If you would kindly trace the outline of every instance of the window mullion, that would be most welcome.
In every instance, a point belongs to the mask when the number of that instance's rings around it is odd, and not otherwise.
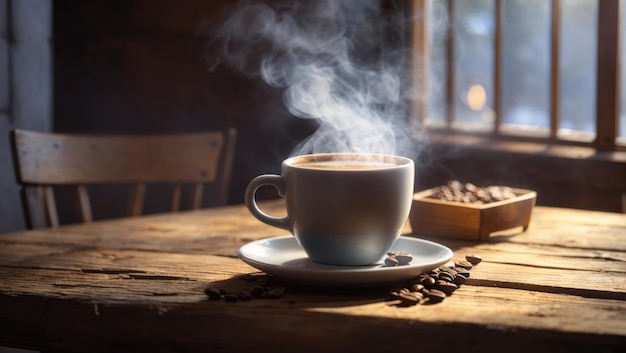
[[[495,28],[494,51],[494,90],[493,94],[494,98],[494,123],[493,132],[496,134],[500,134],[503,117],[502,116],[503,109],[502,108],[502,46],[503,24],[503,7],[502,0],[495,0]]]
[[[429,60],[428,15],[428,0],[412,0],[411,17],[414,22],[412,26],[412,58],[411,58],[413,77],[412,84],[417,93],[420,98],[412,100],[412,108],[413,118],[422,124],[428,115],[429,105],[427,97],[429,90]]]
[[[550,70],[550,138],[556,139],[560,123],[560,66],[559,62],[560,58],[560,22],[561,17],[560,4],[560,0],[552,0],[551,47]]]
[[[455,32],[454,25],[455,21],[454,0],[449,0],[447,5],[450,24],[448,31],[446,46],[447,52],[447,67],[448,65],[446,81],[446,124],[448,128],[451,128],[454,120],[455,110],[455,74],[456,64],[454,47],[455,37]]]
[[[620,74],[620,44],[621,0],[600,0],[598,4],[598,29],[597,33],[598,39],[597,57],[596,112],[596,134],[595,147],[601,150],[614,150],[616,145],[617,130],[619,118]]]

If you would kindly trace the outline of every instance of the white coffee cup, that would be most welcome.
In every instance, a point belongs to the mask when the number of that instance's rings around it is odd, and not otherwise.
[[[250,182],[245,193],[245,202],[250,212],[262,222],[291,232],[312,261],[325,264],[350,266],[369,265],[381,261],[401,233],[409,215],[414,187],[414,162],[410,159],[392,155],[345,153],[330,153],[295,156],[282,162],[281,175],[260,175]],[[287,216],[282,218],[270,216],[259,209],[255,197],[257,189],[266,185],[276,188],[280,196],[286,198]]]

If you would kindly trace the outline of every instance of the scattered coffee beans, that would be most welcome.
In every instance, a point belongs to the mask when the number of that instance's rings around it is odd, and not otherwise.
[[[405,287],[390,291],[388,299],[396,301],[396,305],[405,307],[421,304],[434,304],[439,303],[449,296],[462,285],[466,283],[470,275],[469,270],[482,261],[481,257],[477,255],[467,255],[465,260],[456,260],[453,267],[443,266],[419,275]],[[256,298],[266,298],[270,299],[281,298],[287,290],[284,286],[272,284],[273,276],[259,272],[244,275],[243,279],[253,283],[250,288],[241,289],[235,292],[228,292],[213,286],[205,287],[204,292],[210,300],[223,300],[228,302],[247,301]],[[385,261],[386,266],[399,266],[409,264],[412,260],[412,256],[406,253],[396,252],[389,252]]]
[[[237,298],[240,300],[248,300],[252,299],[252,294],[251,290],[247,289],[244,289],[237,292]]]
[[[445,201],[450,201],[474,204],[482,204],[505,200],[511,199],[517,197],[511,188],[503,186],[495,186],[479,187],[471,183],[466,183],[464,184],[456,180],[453,180],[444,185],[435,188],[435,192],[428,197]]]
[[[433,276],[424,276],[419,279],[420,283],[421,284],[426,288],[431,288],[435,285],[436,281],[436,279],[433,273]]]
[[[278,298],[282,297],[286,290],[284,287],[279,287],[281,286],[277,287],[268,288],[266,292],[265,293],[265,297],[270,298]]]
[[[438,278],[441,280],[444,280],[448,282],[453,282],[454,280],[455,275],[448,272],[443,272],[443,271],[438,274]]]
[[[456,272],[458,276],[458,274],[465,276],[463,277],[469,278],[470,274],[469,270],[466,269],[462,267],[455,267],[453,268]]]
[[[435,289],[431,289],[426,292],[426,294],[429,303],[438,303],[444,300],[446,296],[447,295],[443,292],[439,290]]]
[[[212,287],[206,287],[204,291],[207,296],[208,296],[209,300],[217,300],[221,299],[223,294],[219,289]]]
[[[464,260],[459,260],[455,262],[455,266],[464,268],[468,270],[472,269],[473,266],[471,262]]]
[[[415,305],[420,303],[420,302],[423,298],[423,294],[419,293],[415,293],[402,291],[397,291],[399,292],[392,292],[390,293],[394,298],[399,299],[402,305],[407,306]]]
[[[387,253],[387,256],[384,261],[386,266],[391,267],[398,266],[407,265],[411,262],[413,258],[411,254],[404,252],[391,251]]]
[[[449,281],[443,280],[438,280],[436,283],[434,288],[443,292],[448,296],[452,294],[459,287],[454,283]]]
[[[456,260],[453,267],[443,266],[422,274],[416,278],[404,288],[397,289],[390,292],[388,299],[396,301],[396,305],[401,306],[409,306],[421,304],[434,304],[442,301],[449,296],[462,285],[466,283],[469,276],[469,271],[473,266],[466,256],[466,260]],[[468,255],[472,260],[481,259],[479,255]],[[474,261],[476,265],[481,261]]]
[[[212,286],[205,288],[204,292],[207,296],[209,300],[220,300],[222,299],[228,302],[247,301],[256,298],[266,298],[273,299],[282,297],[286,291],[286,287],[272,285],[273,276],[262,273],[246,274],[243,279],[254,283],[250,288],[241,289],[235,292],[227,292],[221,289],[216,288]]]
[[[399,264],[398,260],[394,257],[392,256],[387,256],[384,261],[386,266],[391,267],[398,266]]]
[[[482,257],[478,256],[479,255],[475,255],[471,254],[473,255],[468,255],[465,257],[467,261],[471,263],[472,265],[476,265],[478,264],[482,261]]]
[[[231,293],[226,293],[223,298],[224,298],[225,301],[230,302],[234,302],[238,301],[238,297],[237,294]]]
[[[459,273],[454,277],[453,282],[458,285],[462,285],[466,283],[467,281],[467,277]]]
[[[410,291],[415,292],[422,292],[425,288],[422,284],[418,283],[413,283],[410,287]]]

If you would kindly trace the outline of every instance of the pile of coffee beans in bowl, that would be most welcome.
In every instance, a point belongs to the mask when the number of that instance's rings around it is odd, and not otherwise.
[[[449,296],[462,285],[465,284],[470,275],[470,270],[481,262],[482,258],[477,255],[467,255],[464,260],[459,260],[455,261],[453,266],[440,266],[440,267],[420,275],[405,287],[390,291],[387,300],[397,306],[410,306],[422,304],[435,304],[441,302],[448,296]]]
[[[446,185],[442,185],[435,188],[433,194],[429,198],[445,201],[451,201],[472,204],[483,204],[506,200],[514,198],[518,196],[513,191],[510,187],[502,186],[492,186],[480,187],[470,183],[462,183],[456,180],[451,180]]]

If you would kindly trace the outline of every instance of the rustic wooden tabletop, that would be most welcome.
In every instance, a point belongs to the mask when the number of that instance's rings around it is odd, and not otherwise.
[[[472,268],[466,282],[439,303],[404,304],[389,294],[402,284],[368,288],[343,288],[308,286],[266,276],[237,258],[237,250],[247,242],[287,234],[259,222],[241,205],[203,210],[106,221],[0,235],[0,345],[47,351],[117,351],[136,350],[167,351],[247,351],[306,352],[416,350],[424,351],[539,352],[624,352],[626,347],[626,215],[568,209],[535,207],[528,231],[494,234],[487,243],[431,238],[453,250],[452,261],[464,260],[466,255],[480,255],[483,261]],[[259,287],[266,292],[250,299],[240,293]],[[206,288],[222,291],[217,300],[210,300]],[[280,213],[281,201],[264,205]],[[407,223],[404,236],[415,237]]]

